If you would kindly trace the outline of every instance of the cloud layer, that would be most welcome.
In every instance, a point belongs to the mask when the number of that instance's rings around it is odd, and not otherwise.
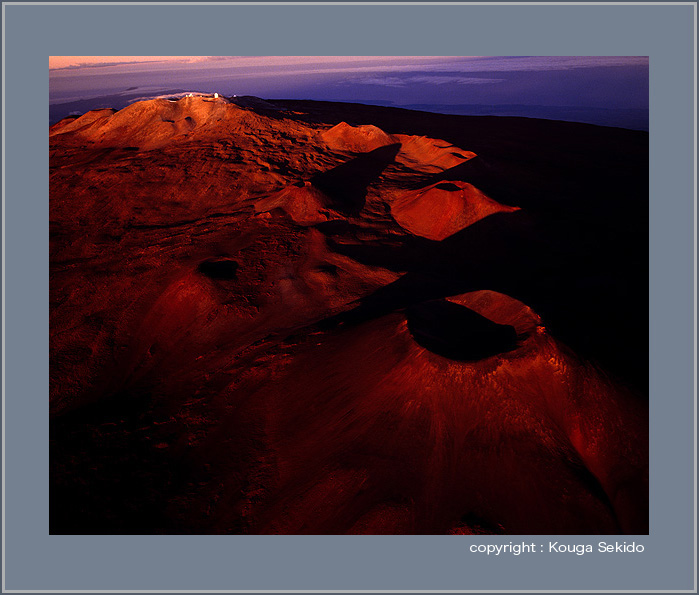
[[[358,56],[354,57],[342,56],[137,56],[127,57],[51,56],[49,60],[49,69],[53,71],[68,70],[117,68],[125,66],[144,65],[185,69],[192,66],[217,68],[228,67],[234,71],[265,70],[281,71],[287,74],[331,73],[408,72],[416,69],[432,72],[444,71],[465,73],[470,72],[498,72],[563,70],[607,66],[648,65],[648,57],[610,56],[567,57],[563,56],[533,57],[510,56],[506,57],[462,57]]]

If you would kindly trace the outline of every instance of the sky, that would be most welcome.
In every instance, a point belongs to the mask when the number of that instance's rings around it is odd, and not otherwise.
[[[518,106],[524,111],[550,107],[550,114],[595,112],[599,115],[605,110],[648,112],[648,57],[533,57],[511,56],[476,57],[295,56],[169,56],[56,56],[49,58],[50,103],[54,112],[60,111],[59,105],[108,97],[113,102],[126,102],[172,92],[191,91],[229,95],[253,95],[267,99],[306,99],[359,102],[412,107],[438,106],[453,111],[468,106],[487,106],[496,113]]]

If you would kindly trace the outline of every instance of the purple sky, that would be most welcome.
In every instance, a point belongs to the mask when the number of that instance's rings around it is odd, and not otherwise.
[[[150,97],[175,90],[259,96],[263,98],[307,99],[380,103],[400,106],[414,104],[561,106],[581,108],[646,110],[648,106],[649,69],[647,57],[384,57],[377,56],[343,57],[155,57],[147,56],[119,57],[100,56],[96,57],[51,57],[49,63],[50,101],[51,105],[106,96]]]

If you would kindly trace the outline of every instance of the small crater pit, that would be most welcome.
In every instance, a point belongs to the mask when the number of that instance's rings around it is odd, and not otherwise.
[[[201,262],[198,266],[198,272],[209,278],[217,280],[237,280],[237,272],[239,265],[237,262],[231,259],[211,259]]]
[[[452,183],[446,182],[445,183],[441,183],[434,187],[439,190],[449,191],[451,192],[461,190],[461,188],[457,185]]]
[[[323,273],[328,274],[333,276],[337,276],[338,272],[338,267],[335,265],[327,263],[327,264],[318,265],[317,270]]]
[[[475,361],[513,350],[517,344],[517,334],[515,328],[509,325],[498,324],[468,308],[442,299],[428,301],[408,307],[406,311],[408,327],[415,341],[425,349],[447,358],[462,361]]]

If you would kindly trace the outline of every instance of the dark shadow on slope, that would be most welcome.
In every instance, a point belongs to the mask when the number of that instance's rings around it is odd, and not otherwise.
[[[609,496],[598,478],[587,466],[575,451],[568,451],[562,458],[565,465],[588,491],[594,497],[604,506],[614,523],[617,533],[621,534],[640,533],[647,532],[648,526],[621,527],[619,516]]]
[[[170,449],[157,448],[160,443],[173,441],[172,430],[169,424],[156,425],[147,396],[121,393],[111,400],[87,405],[54,418],[50,423],[49,487],[50,491],[49,534],[150,534],[163,532],[168,524],[165,518],[166,495],[171,492],[177,473],[178,465],[173,462]]]
[[[587,221],[574,218],[546,220],[523,211],[492,214],[440,242],[417,237],[406,237],[397,245],[387,246],[380,243],[344,244],[332,239],[327,244],[335,251],[365,264],[406,272],[401,278],[361,300],[357,308],[338,317],[338,321],[353,323],[375,317],[425,301],[483,289],[498,291],[521,301],[538,313],[551,333],[577,353],[638,388],[640,394],[647,394],[647,256],[616,240],[616,229],[598,225],[594,233],[585,227]]]
[[[332,208],[349,215],[358,214],[362,209],[366,201],[367,189],[369,185],[378,179],[386,167],[393,162],[401,147],[400,143],[384,146],[363,154],[328,171],[318,174],[311,179],[311,184],[333,200]]]
[[[526,186],[514,182],[501,168],[479,156],[475,157],[428,179],[428,183],[433,183],[443,180],[447,181],[456,180],[468,182],[501,204],[512,206],[523,206],[523,202],[528,203],[522,191]],[[442,182],[438,187],[442,186],[446,182]]]
[[[410,306],[406,311],[408,327],[416,342],[426,349],[447,358],[463,361],[471,361],[485,358],[514,349],[517,342],[517,334],[513,326],[498,324],[464,306],[444,300],[433,300]]]

